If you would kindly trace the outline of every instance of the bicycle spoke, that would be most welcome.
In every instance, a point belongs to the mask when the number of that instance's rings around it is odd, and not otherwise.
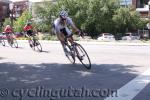
[[[66,45],[66,50],[64,51],[66,56],[73,65],[75,62],[75,52],[72,48],[72,51],[69,45]]]
[[[18,43],[16,39],[13,39],[12,42],[12,47],[18,48]]]
[[[35,50],[35,48],[33,40],[29,39],[28,42],[29,42],[29,46],[34,50]]]
[[[79,60],[87,69],[91,69],[91,62],[89,57],[86,51],[85,50],[80,44],[76,44],[76,53]]]
[[[36,39],[35,46],[37,49],[37,51],[42,52],[42,47],[39,41],[37,40]]]
[[[4,39],[1,39],[0,41],[3,46],[5,46],[5,42]]]

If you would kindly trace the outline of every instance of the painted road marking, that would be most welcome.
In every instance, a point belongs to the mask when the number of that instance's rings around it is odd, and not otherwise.
[[[109,97],[104,100],[132,100],[141,90],[142,92],[142,88],[143,90],[145,86],[146,87],[150,82],[150,69],[146,71],[132,80],[128,83],[122,87],[117,91],[118,95],[117,93],[117,97]]]

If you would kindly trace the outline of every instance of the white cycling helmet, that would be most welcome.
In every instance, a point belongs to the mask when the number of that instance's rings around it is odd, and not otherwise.
[[[11,26],[10,25],[6,25],[6,28],[11,28]]]
[[[64,10],[63,9],[60,13],[60,17],[63,19],[66,19],[68,16],[68,12]]]

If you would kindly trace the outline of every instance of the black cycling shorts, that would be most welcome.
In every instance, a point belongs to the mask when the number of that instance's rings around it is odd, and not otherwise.
[[[65,28],[61,29],[60,28],[60,32],[64,34],[66,36],[68,36],[68,34]]]
[[[34,35],[32,30],[28,30],[27,33],[27,35],[32,36]]]

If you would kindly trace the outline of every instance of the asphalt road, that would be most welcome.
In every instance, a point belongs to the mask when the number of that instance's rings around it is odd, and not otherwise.
[[[149,91],[150,83],[150,77],[149,73],[150,61],[150,46],[140,46],[116,45],[107,45],[89,44],[85,43],[82,44],[88,53],[91,59],[92,65],[92,69],[88,70],[81,65],[78,60],[76,64],[72,65],[64,55],[63,51],[59,43],[41,42],[43,48],[43,52],[39,53],[34,51],[29,47],[27,42],[19,42],[19,48],[12,48],[8,46],[4,47],[0,45],[0,100],[106,100],[124,100],[116,98],[120,98],[119,92],[127,92],[128,95],[121,96],[126,100],[150,100],[150,89]],[[127,87],[125,91],[123,87]],[[137,79],[138,83],[135,81],[133,81]],[[147,73],[143,73],[147,71]],[[137,77],[142,76],[139,78]]]

